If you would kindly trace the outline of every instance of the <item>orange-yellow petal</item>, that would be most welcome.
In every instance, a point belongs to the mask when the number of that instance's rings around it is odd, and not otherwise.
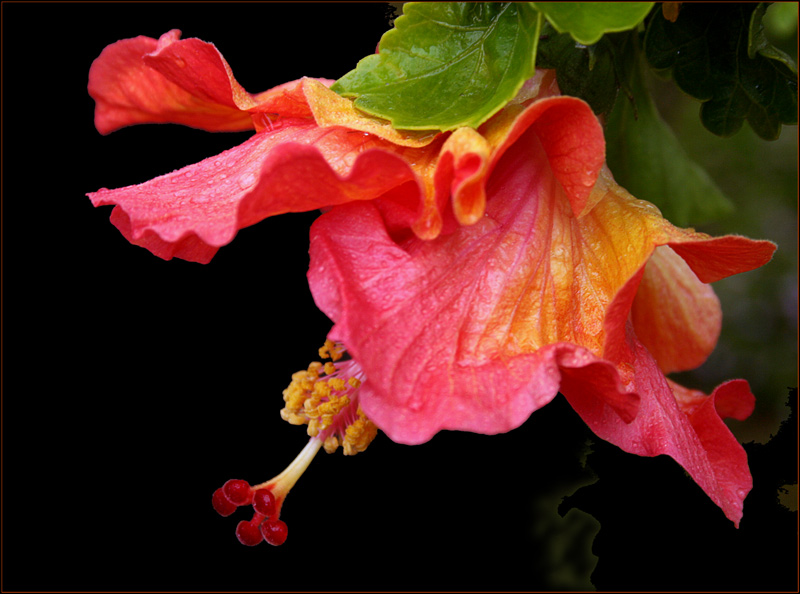
[[[654,357],[664,374],[696,368],[704,362],[715,347],[721,329],[722,315],[719,301],[710,285],[702,283],[682,258],[677,255],[669,246],[665,245],[657,248],[647,263],[632,306],[631,315],[636,334]]]

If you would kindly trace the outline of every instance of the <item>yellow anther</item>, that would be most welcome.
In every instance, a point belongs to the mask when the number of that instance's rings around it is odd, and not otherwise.
[[[331,392],[331,388],[327,381],[319,381],[314,384],[313,389],[313,395],[318,398],[325,398],[329,397]]]
[[[330,340],[326,340],[325,344],[319,350],[319,356],[322,358],[329,358],[335,362],[341,359],[344,352],[344,348],[343,345],[334,342]]]
[[[282,419],[288,422],[293,425],[302,425],[307,423],[308,421],[306,417],[292,412],[285,408],[280,411]]]
[[[365,450],[367,447],[377,435],[378,429],[374,423],[368,419],[360,407],[358,409],[358,419],[347,427],[342,445],[343,445],[344,455],[354,455]]]
[[[337,396],[332,396],[331,400],[325,403],[320,404],[317,410],[320,415],[333,416],[337,414],[346,406],[350,403],[350,399],[346,396],[336,397]]]
[[[343,379],[339,378],[330,378],[327,383],[331,389],[335,390],[340,392],[345,390],[347,385]]]
[[[340,444],[337,436],[331,435],[324,441],[323,446],[326,452],[330,454],[336,451]]]
[[[316,410],[320,401],[317,398],[311,397],[306,399],[303,405],[303,409],[305,410],[306,414],[313,417],[317,416],[316,414]]]
[[[361,384],[360,380],[352,375],[361,373],[359,368],[353,361],[345,361],[337,365],[332,362],[340,360],[344,352],[343,345],[327,340],[319,351],[320,357],[333,359],[325,363],[312,362],[305,371],[300,371],[292,375],[292,381],[283,394],[285,406],[281,411],[281,418],[294,425],[306,424],[308,436],[321,438],[326,452],[333,453],[341,444],[345,455],[353,455],[364,450],[375,437],[378,430],[357,404],[357,391]]]

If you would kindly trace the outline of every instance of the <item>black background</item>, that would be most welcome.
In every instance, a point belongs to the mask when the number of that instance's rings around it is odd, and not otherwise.
[[[500,437],[444,432],[420,447],[400,446],[380,435],[366,453],[350,458],[320,454],[282,508],[291,534],[285,546],[246,548],[237,542],[233,529],[245,513],[222,519],[210,508],[211,493],[229,477],[261,482],[280,472],[306,442],[304,431],[280,421],[281,395],[291,373],[313,360],[331,324],[315,307],[306,284],[308,229],[315,213],[277,217],[244,230],[206,266],[175,260],[167,263],[128,243],[107,221],[111,208],[93,208],[85,192],[139,183],[238,145],[248,134],[213,134],[169,125],[131,127],[103,137],[93,128],[93,103],[85,90],[90,63],[108,43],[139,35],[157,37],[173,27],[218,46],[244,88],[255,93],[304,75],[337,79],[373,50],[387,25],[386,5],[380,4],[3,4],[3,590],[16,590],[575,589],[676,589],[797,590],[797,516],[777,503],[777,488],[796,479],[794,420],[771,444],[747,446],[756,483],[738,531],[672,460],[638,458],[595,439],[587,463],[599,480],[564,501],[565,519],[555,513],[559,501],[588,480],[578,458],[591,433],[561,397],[537,413],[522,427]]]

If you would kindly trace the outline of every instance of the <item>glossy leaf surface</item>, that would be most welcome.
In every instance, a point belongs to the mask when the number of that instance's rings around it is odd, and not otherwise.
[[[541,15],[527,3],[410,3],[404,6],[405,14],[396,20],[395,28],[385,34],[380,43],[380,52],[362,59],[355,69],[337,81],[332,89],[346,97],[354,97],[357,108],[371,115],[389,120],[395,128],[451,130],[463,126],[477,127],[504,106],[533,74]]]

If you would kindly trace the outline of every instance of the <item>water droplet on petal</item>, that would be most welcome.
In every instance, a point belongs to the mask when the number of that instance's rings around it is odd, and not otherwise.
[[[186,61],[179,57],[177,57],[175,61],[176,65],[181,68],[185,68],[186,66]]]
[[[250,187],[254,184],[256,180],[256,176],[251,173],[247,173],[238,179],[239,186],[243,189],[246,189]]]

